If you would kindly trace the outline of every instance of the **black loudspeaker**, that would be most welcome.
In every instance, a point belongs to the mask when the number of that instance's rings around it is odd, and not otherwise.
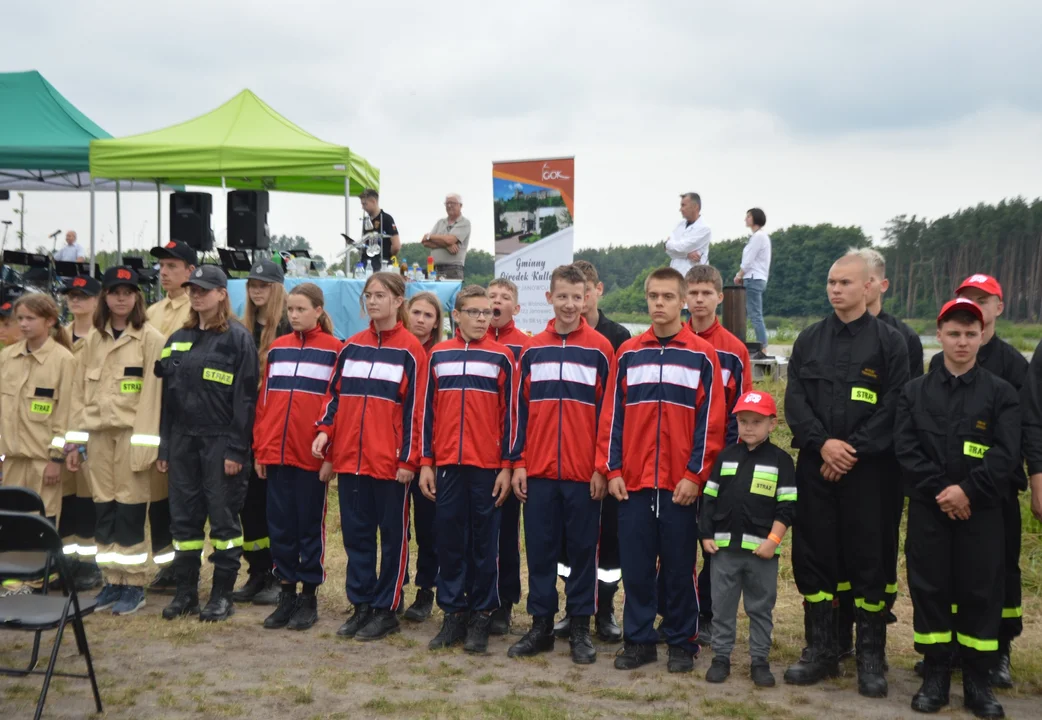
[[[188,192],[176,192],[170,195],[170,239],[184,242],[194,249],[205,252],[213,250],[214,238],[211,225],[212,197],[210,193]]]
[[[267,216],[269,205],[268,191],[229,191],[227,198],[227,244],[229,248],[265,249],[269,247]]]

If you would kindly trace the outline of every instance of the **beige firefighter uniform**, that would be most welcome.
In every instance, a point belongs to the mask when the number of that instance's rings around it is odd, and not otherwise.
[[[147,547],[144,536],[151,472],[158,455],[162,384],[154,374],[154,365],[161,355],[165,338],[147,321],[139,330],[129,325],[116,340],[110,325],[88,337],[80,356],[74,389],[76,403],[66,438],[68,442],[86,444],[90,465],[89,472],[96,513],[97,564],[102,567],[106,583],[144,586],[147,570]]]
[[[61,464],[72,397],[72,382],[75,375],[75,360],[68,350],[51,338],[47,339],[36,352],[29,352],[24,339],[2,351],[0,355],[0,451],[5,457],[4,480],[5,485],[26,487],[35,491],[43,498],[47,517],[56,519],[61,510],[62,488],[60,482],[44,486],[44,468],[50,460]]]
[[[79,472],[71,472],[64,465],[61,472],[62,490],[62,511],[58,528],[64,544],[64,551],[67,556],[77,555],[80,560],[93,563],[97,550],[94,537],[95,517],[94,502],[89,480],[89,473],[86,462],[81,462]],[[95,332],[93,328],[83,337],[74,338],[72,324],[63,327],[63,332],[72,349],[72,353],[78,362],[86,343],[87,337]]]

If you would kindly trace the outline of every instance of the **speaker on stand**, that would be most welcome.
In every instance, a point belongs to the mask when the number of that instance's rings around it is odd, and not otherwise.
[[[211,251],[214,246],[214,237],[211,224],[212,198],[210,193],[190,192],[176,192],[170,195],[170,211],[169,216],[170,238],[184,242],[195,250],[203,252]]]

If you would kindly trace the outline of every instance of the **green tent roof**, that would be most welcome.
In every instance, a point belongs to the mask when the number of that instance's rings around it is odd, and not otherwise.
[[[345,175],[350,177],[350,194],[357,195],[366,187],[378,189],[379,171],[347,148],[320,140],[281,116],[249,90],[245,90],[207,114],[174,126],[148,133],[110,140],[95,140],[90,143],[90,172],[95,178],[171,180],[187,185],[220,186],[222,176],[228,187],[240,189],[259,189],[337,195],[344,196]]]

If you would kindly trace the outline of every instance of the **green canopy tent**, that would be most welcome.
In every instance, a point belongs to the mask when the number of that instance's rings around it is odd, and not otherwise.
[[[93,183],[89,173],[89,144],[92,139],[112,137],[76,108],[37,71],[0,73],[0,190],[51,191],[88,191],[91,197],[91,264],[95,250],[94,225],[94,190],[117,190],[117,216],[119,204],[118,194],[120,190],[155,190],[155,183],[115,182]],[[119,233],[119,224],[117,219],[117,240]]]
[[[323,141],[284,118],[248,89],[243,91],[208,114],[161,130],[123,138],[93,140],[90,144],[90,172],[94,178],[171,181],[189,185],[336,195],[345,197],[345,233],[349,232],[348,198],[367,188],[379,189],[379,171],[348,148]]]

